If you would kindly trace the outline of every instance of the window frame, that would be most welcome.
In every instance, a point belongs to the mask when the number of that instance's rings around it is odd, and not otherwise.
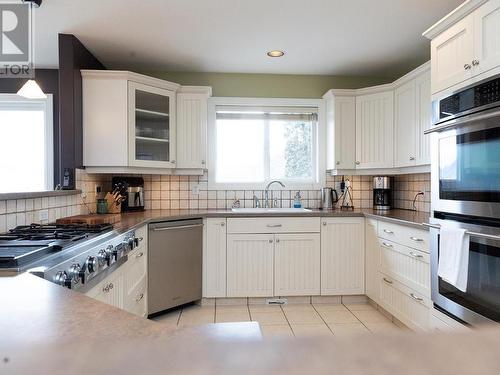
[[[43,99],[30,99],[21,97],[15,94],[0,94],[0,109],[7,108],[16,108],[29,110],[42,108],[45,114],[44,123],[45,143],[44,147],[45,151],[45,166],[44,185],[45,191],[52,191],[54,186],[54,148],[53,101],[53,94],[46,94],[47,98]],[[19,192],[10,192],[6,193],[0,193],[0,200],[2,195],[7,195]],[[38,191],[31,191],[29,192],[21,192],[24,193],[32,193]]]
[[[316,181],[306,183],[301,180],[285,179],[281,181],[286,185],[285,189],[290,190],[316,190],[320,188],[324,185],[326,176],[325,163],[326,137],[325,108],[325,103],[324,99],[302,99],[280,98],[267,98],[213,97],[208,99],[208,153],[207,157],[208,177],[208,190],[263,190],[270,180],[267,180],[261,183],[223,183],[215,181],[216,175],[216,160],[217,156],[216,143],[216,110],[218,106],[253,107],[312,107],[317,108],[318,121],[315,131],[313,129],[313,152],[315,151],[313,162],[313,166],[316,170]]]

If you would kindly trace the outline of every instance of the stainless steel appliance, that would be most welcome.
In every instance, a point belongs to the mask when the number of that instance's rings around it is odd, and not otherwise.
[[[431,280],[432,300],[437,308],[469,324],[474,325],[493,321],[500,322],[500,222],[488,219],[466,218],[460,215],[439,213],[431,221],[430,227],[431,241]],[[442,225],[464,228],[469,236],[469,259],[468,280],[466,292],[462,292],[442,279],[437,274],[439,258],[439,249],[440,229]]]
[[[144,198],[144,180],[139,177],[113,177],[112,181],[113,191],[117,191],[123,198],[121,206],[121,212],[134,211],[140,211],[144,210],[145,203]]]
[[[201,219],[153,223],[149,225],[148,288],[148,311],[150,315],[184,304],[198,300],[202,298],[202,241],[203,223]]]
[[[335,204],[339,200],[337,192],[335,189],[329,187],[325,187],[321,189],[321,195],[320,208],[323,209],[333,209]]]
[[[123,233],[113,230],[111,225],[107,224],[103,225],[33,225],[18,227],[0,236],[0,271],[19,272],[29,272],[65,287],[82,292],[89,290],[117,268],[127,261],[127,255],[138,243],[140,239],[136,238],[134,230]]]
[[[456,91],[447,93],[433,102],[433,126],[426,133],[432,133],[432,149],[431,186],[432,194],[431,253],[432,299],[437,308],[472,325],[490,321],[500,321],[500,74]],[[467,292],[461,292],[438,277],[440,227],[445,225],[463,228],[469,233],[470,248]]]
[[[373,176],[373,208],[376,210],[390,210],[392,207],[392,178],[385,176]]]
[[[446,96],[433,102],[433,118],[434,126],[426,132],[432,134],[432,209],[436,211],[494,218],[500,218],[500,78],[496,77],[487,81]]]

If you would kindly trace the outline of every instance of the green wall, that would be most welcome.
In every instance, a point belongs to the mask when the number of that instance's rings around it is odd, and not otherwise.
[[[182,85],[209,86],[213,87],[213,96],[222,97],[272,97],[295,98],[320,98],[330,89],[354,89],[392,82],[393,78],[336,76],[316,75],[290,75],[266,74],[209,73],[170,72],[152,71],[142,71],[141,73],[178,83]]]

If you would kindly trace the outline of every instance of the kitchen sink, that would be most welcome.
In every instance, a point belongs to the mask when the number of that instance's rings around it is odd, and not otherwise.
[[[239,213],[304,213],[311,212],[311,210],[310,209],[302,208],[232,208],[232,212]]]

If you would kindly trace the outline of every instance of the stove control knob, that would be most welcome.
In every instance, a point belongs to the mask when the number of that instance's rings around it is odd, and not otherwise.
[[[113,258],[114,253],[113,252],[114,248],[113,245],[109,245],[106,249],[105,251],[106,255],[106,258],[108,266],[114,261],[114,256]]]
[[[59,285],[66,287],[71,288],[71,279],[70,279],[65,271],[61,271],[57,272],[53,279],[54,282]]]
[[[82,270],[80,264],[76,263],[74,264],[72,264],[68,271],[68,276],[73,283],[77,284],[80,282],[81,278],[81,272]]]
[[[124,244],[130,252],[132,250],[135,248],[135,242],[133,237],[131,237],[124,241]]]
[[[107,260],[107,255],[105,250],[103,249],[102,249],[98,252],[97,257],[99,266],[103,267],[106,264]]]
[[[85,269],[87,270],[88,274],[90,274],[94,273],[97,269],[99,264],[98,265],[98,260],[97,258],[89,255],[85,263]]]

